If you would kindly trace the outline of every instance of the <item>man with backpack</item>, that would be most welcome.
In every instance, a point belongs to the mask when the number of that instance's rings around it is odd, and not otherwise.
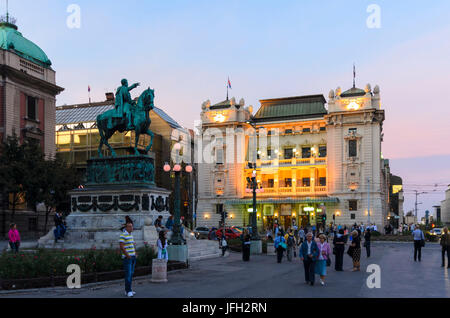
[[[292,229],[291,229],[288,234],[287,237],[286,242],[287,240],[287,257],[288,261],[292,261],[292,254],[294,251],[294,257],[296,257],[295,244],[295,237],[294,237]]]

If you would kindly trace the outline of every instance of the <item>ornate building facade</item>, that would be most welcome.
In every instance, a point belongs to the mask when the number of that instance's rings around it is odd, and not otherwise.
[[[217,226],[220,220],[220,211],[224,210],[228,212],[227,224],[238,226],[250,226],[252,210],[252,191],[249,184],[252,174],[256,172],[257,188],[257,215],[258,229],[262,231],[276,222],[286,228],[294,224],[320,226],[334,222],[341,225],[376,223],[379,228],[388,222],[389,200],[389,172],[386,168],[381,153],[384,112],[381,107],[379,86],[373,89],[368,84],[364,90],[354,87],[342,93],[340,88],[330,91],[328,101],[321,95],[314,95],[261,100],[261,106],[254,116],[252,107],[245,107],[243,99],[238,105],[234,99],[213,105],[208,101],[203,104],[201,116],[201,149],[202,157],[199,161],[199,191],[197,225]]]

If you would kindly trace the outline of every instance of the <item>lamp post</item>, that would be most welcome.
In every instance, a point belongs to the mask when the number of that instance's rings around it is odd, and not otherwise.
[[[256,176],[256,163],[255,156],[253,156],[253,163],[249,163],[249,169],[253,169],[251,178],[250,182],[252,193],[252,205],[253,211],[251,221],[251,226],[252,230],[251,239],[253,241],[252,245],[254,253],[258,254],[262,252],[262,248],[261,241],[258,234],[257,223],[257,210],[256,193],[262,191],[262,189],[258,189],[257,181]],[[256,132],[257,128],[251,117],[250,121],[249,119],[246,123],[252,126],[255,130],[255,152],[256,150],[256,142],[257,144],[256,136]]]
[[[172,236],[169,242],[172,245],[185,245],[186,243],[181,234],[180,211],[180,180],[182,169],[181,164],[178,163],[174,165],[172,169],[168,163],[166,163],[163,168],[165,172],[173,171],[175,176],[174,193],[174,211],[173,215],[174,219],[173,230]],[[186,173],[191,173],[193,169],[189,164],[185,168]]]

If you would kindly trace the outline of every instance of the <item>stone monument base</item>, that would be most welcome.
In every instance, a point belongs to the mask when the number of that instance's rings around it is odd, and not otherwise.
[[[168,255],[169,260],[173,261],[177,261],[186,263],[188,259],[188,246],[186,245],[168,245],[167,249]]]
[[[144,243],[155,247],[158,238],[158,234],[153,224],[158,216],[163,215],[163,225],[170,215],[169,210],[169,199],[170,191],[146,184],[116,184],[104,186],[98,185],[70,191],[72,211],[66,219],[67,229],[64,239],[55,244],[53,230],[39,240],[38,248],[90,249],[94,247],[100,249],[119,248],[118,240],[121,233],[120,228],[124,225],[126,216],[130,217],[134,224],[133,236],[138,248],[144,246]]]

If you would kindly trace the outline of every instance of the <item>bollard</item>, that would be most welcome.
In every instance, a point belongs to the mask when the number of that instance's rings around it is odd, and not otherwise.
[[[274,243],[267,243],[267,255],[276,255],[276,252],[274,247]]]
[[[153,259],[152,264],[152,275],[151,282],[158,283],[164,283],[168,281],[167,278],[167,260],[165,259]]]

